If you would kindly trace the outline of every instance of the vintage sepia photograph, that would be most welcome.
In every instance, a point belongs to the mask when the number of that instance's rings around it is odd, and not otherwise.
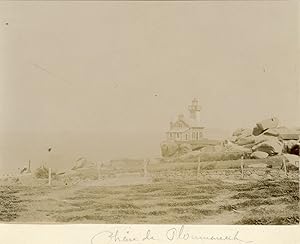
[[[298,1],[33,1],[2,1],[0,7],[0,223],[20,224],[143,224],[210,225],[299,225],[300,107],[298,8]],[[183,225],[177,232],[183,232]]]

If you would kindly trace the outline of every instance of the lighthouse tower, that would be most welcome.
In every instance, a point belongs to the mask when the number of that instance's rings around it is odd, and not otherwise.
[[[198,121],[200,120],[200,115],[201,105],[200,107],[198,99],[194,98],[191,105],[190,104],[188,108],[190,113],[190,118],[195,120]]]

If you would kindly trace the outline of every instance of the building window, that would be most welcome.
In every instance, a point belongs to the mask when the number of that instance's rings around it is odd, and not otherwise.
[[[188,135],[186,133],[185,138],[186,136],[186,140],[188,140]]]

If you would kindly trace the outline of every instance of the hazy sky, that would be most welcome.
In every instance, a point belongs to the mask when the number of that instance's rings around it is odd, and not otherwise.
[[[204,126],[229,130],[239,127],[252,127],[259,120],[277,115],[283,125],[300,126],[299,104],[298,41],[297,1],[247,2],[222,2],[204,2],[91,2],[87,3],[77,2],[28,2],[0,3],[0,53],[0,96],[0,129],[3,135],[1,143],[2,165],[12,161],[14,165],[33,157],[50,144],[58,145],[61,155],[67,152],[74,157],[82,150],[87,157],[97,158],[159,153],[159,143],[169,125],[169,120],[184,111],[194,97],[198,97],[203,108],[201,118]]]

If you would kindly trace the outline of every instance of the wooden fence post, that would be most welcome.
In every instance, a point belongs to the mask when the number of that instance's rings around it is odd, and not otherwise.
[[[148,168],[149,160],[148,159],[144,159],[144,177],[147,177],[148,175]]]
[[[27,173],[31,173],[31,160],[29,160],[28,165]]]
[[[50,167],[48,170],[48,185],[51,186],[52,182],[52,171]]]
[[[102,162],[99,163],[97,163],[97,173],[98,177],[97,177],[99,181],[101,177],[101,174]]]
[[[287,159],[283,158],[283,166],[285,174],[286,178],[287,176],[287,171],[286,164],[286,160]]]
[[[200,166],[201,160],[199,155],[198,159],[198,163],[197,172],[197,180],[199,178],[200,174]]]
[[[244,156],[242,156],[241,159],[241,168],[242,180],[244,177]]]

